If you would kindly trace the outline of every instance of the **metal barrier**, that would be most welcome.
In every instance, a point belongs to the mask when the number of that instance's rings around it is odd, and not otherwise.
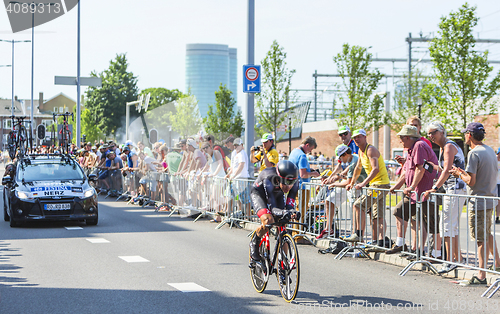
[[[397,239],[399,226],[404,245],[400,255],[413,261],[399,273],[403,277],[415,264],[423,264],[434,272],[438,272],[433,263],[437,262],[500,275],[496,268],[500,267],[500,262],[492,258],[480,264],[479,259],[488,252],[485,245],[478,248],[477,243],[472,237],[465,217],[473,217],[471,221],[475,231],[488,222],[491,217],[474,215],[471,204],[489,204],[500,199],[496,197],[476,197],[461,193],[449,194],[432,193],[430,199],[422,201],[414,194],[414,204],[399,213],[403,224],[399,223],[394,214],[396,208],[404,209],[406,197],[400,189],[391,194],[389,189],[370,187],[349,191],[344,188],[329,188],[313,181],[302,185],[298,193],[296,209],[301,212],[301,222],[306,223],[307,227],[290,225],[292,231],[308,237],[318,237],[324,229],[325,238],[346,244],[346,246],[335,258],[340,259],[350,253],[354,256],[363,256],[369,258],[368,251],[384,253],[391,248],[393,239]],[[224,178],[192,173],[188,176],[170,176],[160,173],[147,173],[140,178],[134,173],[129,173],[123,180],[123,191],[130,193],[138,188],[134,183],[142,185],[153,204],[170,203],[170,216],[183,209],[196,220],[208,216],[216,220],[221,217],[217,229],[227,224],[231,227],[244,223],[260,224],[260,220],[251,207],[250,198],[250,189],[254,179],[237,179],[230,181]],[[496,225],[493,224],[491,238],[494,256],[498,254],[497,250]],[[500,289],[500,278],[484,294],[490,293],[489,297]],[[405,229],[405,221],[415,221],[409,233]],[[483,239],[487,234],[487,229],[481,228]],[[440,250],[443,254],[432,255]]]

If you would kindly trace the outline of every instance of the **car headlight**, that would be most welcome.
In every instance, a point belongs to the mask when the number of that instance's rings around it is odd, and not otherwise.
[[[89,189],[84,192],[84,197],[86,198],[90,197],[94,195],[94,189]]]
[[[29,194],[31,193],[28,193],[20,191],[16,191],[16,196],[20,199],[33,199],[33,197]]]

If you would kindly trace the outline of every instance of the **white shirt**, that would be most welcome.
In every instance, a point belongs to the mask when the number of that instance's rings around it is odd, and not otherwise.
[[[248,166],[249,160],[245,150],[242,150],[238,153],[232,154],[231,163],[231,171],[232,175],[234,174],[238,167],[240,163],[245,163],[245,165],[242,170],[239,174],[234,177],[237,178],[247,178],[249,177]]]

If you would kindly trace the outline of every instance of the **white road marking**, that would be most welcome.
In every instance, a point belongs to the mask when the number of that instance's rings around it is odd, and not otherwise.
[[[90,238],[86,239],[86,240],[92,243],[109,243],[111,242],[103,238]]]
[[[77,227],[63,227],[67,230],[80,230],[84,228],[81,227],[75,226]]]
[[[137,262],[148,262],[150,261],[140,256],[119,256],[119,258],[125,261],[130,263]]]
[[[191,282],[186,282],[188,283],[167,283],[174,288],[181,291],[182,292],[209,292],[210,290],[203,287],[195,283]]]

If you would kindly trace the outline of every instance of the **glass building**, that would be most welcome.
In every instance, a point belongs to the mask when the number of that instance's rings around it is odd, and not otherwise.
[[[237,101],[237,48],[230,48],[226,45],[216,44],[186,44],[186,94],[188,91],[197,98],[201,117],[206,117],[208,110],[208,105],[215,105],[215,91],[218,90],[221,83],[231,90],[233,98]]]

